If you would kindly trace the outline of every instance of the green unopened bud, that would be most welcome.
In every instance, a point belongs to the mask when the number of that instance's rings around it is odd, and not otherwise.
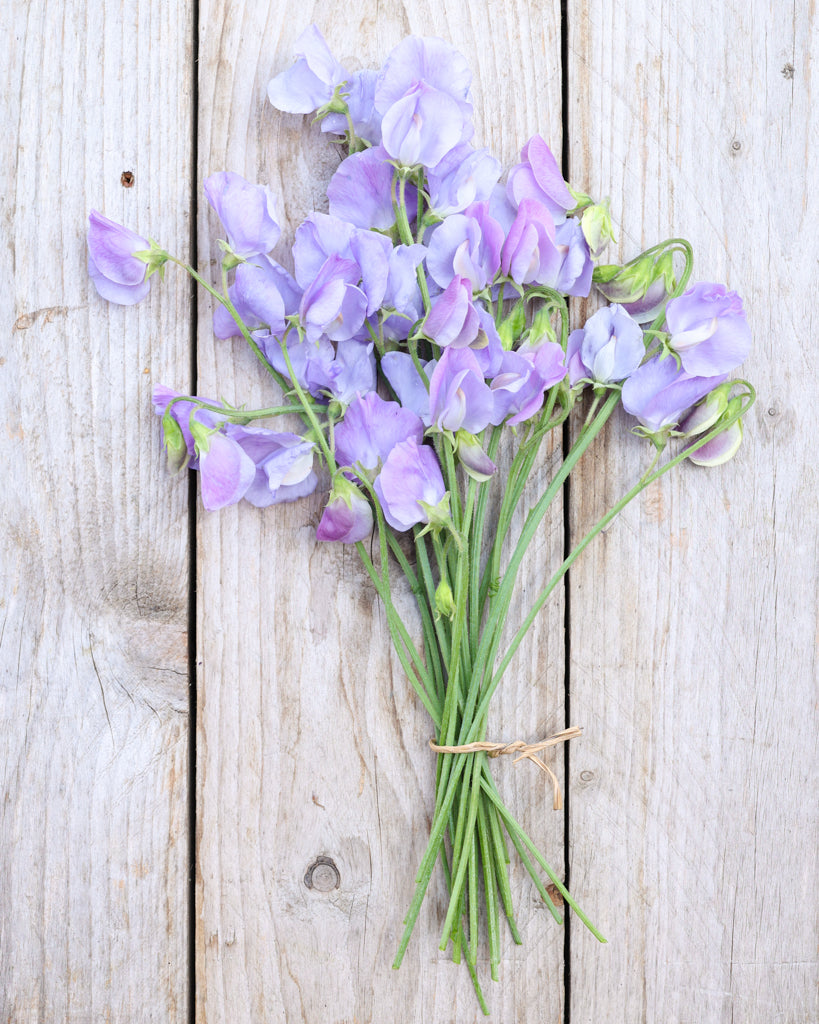
[[[220,427],[208,427],[195,418],[195,408],[189,419],[189,428],[194,441],[197,454],[200,456],[208,451],[210,446],[209,440],[212,435],[219,432]]]
[[[653,259],[647,257],[624,266],[610,265],[601,265],[594,269],[593,280],[598,289],[610,302],[624,304],[634,302],[642,298],[653,280],[655,267]]]
[[[503,349],[510,352],[520,338],[526,323],[526,315],[524,303],[518,301],[505,319],[501,323],[498,329]]]
[[[435,591],[435,608],[438,615],[443,616],[452,620],[455,614],[456,606],[452,589],[447,581],[442,579]]]
[[[591,251],[592,258],[596,259],[610,241],[614,241],[614,238],[608,199],[601,203],[588,206],[584,211],[581,218],[581,228]]]
[[[540,345],[543,341],[556,341],[556,333],[552,324],[551,319],[553,312],[553,307],[547,306],[543,306],[535,312],[527,338],[527,343],[533,347]]]
[[[164,444],[169,468],[172,473],[178,473],[186,467],[190,457],[181,428],[172,414],[172,409],[170,405],[166,410],[161,421],[164,439]]]

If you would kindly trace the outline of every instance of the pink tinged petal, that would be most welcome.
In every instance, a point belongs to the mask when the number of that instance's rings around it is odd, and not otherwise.
[[[360,494],[350,496],[349,501],[340,496],[330,501],[324,510],[315,535],[319,541],[354,543],[364,540],[371,535],[373,528],[373,514],[371,506]]]
[[[201,494],[204,507],[209,510],[216,510],[237,502],[242,498],[255,478],[256,472],[255,462],[242,450],[239,444],[221,433],[210,436],[208,451],[200,453],[199,464],[201,479]]]
[[[456,438],[456,448],[459,461],[469,476],[479,482],[484,482],[491,478],[497,467],[483,450],[477,438],[463,431],[459,431]]]
[[[721,465],[731,459],[737,452],[742,442],[743,434],[741,420],[738,420],[728,428],[711,440],[689,455],[690,461],[699,466],[714,467]]]
[[[469,346],[477,337],[480,325],[480,318],[471,298],[471,287],[465,279],[455,276],[448,286],[433,303],[424,324],[424,332],[443,348],[450,346],[461,348]]]

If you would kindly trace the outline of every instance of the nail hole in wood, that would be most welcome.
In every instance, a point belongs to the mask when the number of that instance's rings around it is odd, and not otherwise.
[[[125,171],[121,173],[121,178],[120,180],[123,187],[128,188],[132,187],[135,179],[133,171]]]
[[[304,879],[305,886],[309,889],[313,889],[319,892],[330,892],[340,886],[340,874],[333,860],[328,857],[320,856],[308,867]]]

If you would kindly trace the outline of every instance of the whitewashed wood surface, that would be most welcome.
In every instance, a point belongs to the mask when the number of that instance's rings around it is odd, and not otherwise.
[[[610,941],[601,947],[573,920],[565,940],[519,872],[514,876],[525,946],[505,945],[500,984],[487,985],[494,1021],[511,1022],[813,1024],[819,1019],[817,955],[817,487],[812,418],[819,396],[812,341],[818,258],[815,172],[819,134],[809,59],[819,43],[815,5],[798,5],[784,18],[773,0],[634,5],[565,3],[567,110],[562,110],[561,5],[530,0],[314,3],[130,0],[121,4],[13,0],[0,10],[4,138],[0,169],[4,339],[0,375],[4,415],[0,713],[0,1020],[15,1022],[423,1022],[453,1024],[479,1020],[467,975],[436,952],[443,882],[425,910],[401,972],[389,969],[431,810],[434,763],[426,748],[430,727],[390,653],[382,612],[352,553],[314,542],[322,496],[261,512],[245,506],[210,515],[188,502],[188,481],[166,475],[149,395],[154,382],[189,388],[195,341],[199,392],[255,402],[269,393],[251,357],[238,345],[213,341],[206,301],[193,313],[190,288],[173,272],[144,305],[125,310],[102,303],[85,276],[85,217],[92,206],[188,256],[195,209],[200,263],[211,270],[218,225],[198,193],[204,175],[227,168],[271,184],[285,215],[285,241],[322,196],[338,154],[300,118],[276,113],[264,100],[267,80],[290,63],[293,40],[313,20],[345,63],[376,65],[406,32],[443,35],[464,51],[473,69],[477,136],[509,164],[528,135],[541,130],[558,150],[566,118],[572,184],[611,198],[623,258],[673,233],[695,243],[697,278],[725,280],[745,297],[756,340],[746,371],[761,393],[736,461],[713,472],[688,467],[643,495],[585,555],[570,578],[569,715],[585,732],[570,754],[567,837],[540,779],[523,768],[497,767],[502,792],[561,871],[566,840],[572,889]],[[492,729],[533,739],[565,721],[564,607],[555,600],[504,685]],[[639,475],[646,451],[618,420],[574,476],[568,515],[575,536]],[[564,548],[559,509],[529,560],[529,594]],[[335,862],[338,888],[306,887],[307,869],[320,857]],[[195,836],[189,833],[189,744],[195,744]],[[188,537],[196,525],[196,590],[191,594]],[[196,664],[188,657],[188,607],[195,607]],[[197,726],[189,720],[188,677],[196,683]],[[189,885],[189,841],[195,840],[196,893]],[[549,477],[548,454],[532,486]]]

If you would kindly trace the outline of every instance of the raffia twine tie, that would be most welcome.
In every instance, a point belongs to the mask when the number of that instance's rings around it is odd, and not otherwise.
[[[562,809],[563,803],[558,779],[553,770],[537,755],[545,749],[578,737],[582,735],[582,730],[578,727],[569,727],[541,741],[532,744],[519,740],[507,743],[501,742],[481,741],[455,746],[437,745],[434,740],[430,740],[429,746],[435,753],[464,754],[478,752],[486,752],[490,758],[495,758],[504,755],[516,755],[513,764],[525,759],[532,761],[551,780],[553,788],[553,806],[555,810]]]

